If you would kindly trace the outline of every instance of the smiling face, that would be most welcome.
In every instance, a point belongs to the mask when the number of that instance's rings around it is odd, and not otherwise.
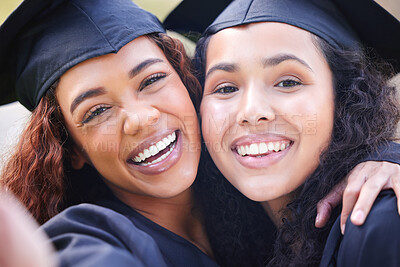
[[[185,87],[159,47],[147,37],[140,37],[125,45],[118,53],[105,55],[85,61],[68,70],[60,79],[56,92],[57,99],[61,107],[68,131],[85,161],[94,166],[117,196],[133,194],[158,198],[168,198],[176,196],[189,188],[195,179],[200,153],[200,140],[196,112]]]
[[[225,29],[212,36],[208,45],[206,57],[206,76],[203,99],[201,105],[202,129],[204,138],[212,158],[223,175],[240,191],[249,198],[256,201],[279,201],[285,199],[306,180],[318,165],[320,153],[329,143],[333,126],[334,108],[334,95],[331,72],[326,61],[314,44],[310,33],[286,24],[265,22]]]

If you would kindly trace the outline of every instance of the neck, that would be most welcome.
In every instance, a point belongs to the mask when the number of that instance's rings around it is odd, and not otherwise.
[[[114,193],[120,200],[147,218],[174,233],[186,239],[195,245],[206,254],[212,257],[212,253],[211,249],[200,212],[195,207],[193,196],[191,188],[174,197],[165,199],[145,196],[119,191]]]
[[[290,195],[286,195],[275,199],[263,202],[261,202],[261,205],[275,225],[278,227],[281,225],[282,221],[282,215],[281,211],[288,205],[292,198]]]

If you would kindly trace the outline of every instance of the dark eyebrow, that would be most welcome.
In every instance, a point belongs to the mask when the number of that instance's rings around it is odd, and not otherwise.
[[[274,66],[278,65],[283,62],[289,60],[294,60],[298,62],[306,67],[312,71],[313,71],[309,65],[303,60],[299,58],[292,54],[281,54],[271,57],[262,59],[262,64],[264,68],[268,66]]]
[[[144,69],[148,67],[148,66],[156,63],[163,62],[163,60],[158,58],[151,58],[153,59],[148,59],[142,62],[133,68],[129,73],[129,78],[131,79]]]
[[[101,87],[93,89],[91,89],[84,92],[75,98],[72,103],[70,109],[71,115],[73,112],[80,103],[89,98],[96,96],[101,95],[106,93],[105,89]]]
[[[228,72],[234,72],[238,70],[239,69],[237,65],[236,64],[226,63],[219,63],[210,68],[207,73],[205,77],[205,79],[213,72],[217,70],[222,70]]]

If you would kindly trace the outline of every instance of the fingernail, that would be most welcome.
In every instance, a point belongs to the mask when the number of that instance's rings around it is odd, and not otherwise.
[[[342,224],[341,227],[341,231],[342,235],[344,235],[345,229],[345,224]]]
[[[358,210],[354,212],[351,217],[352,222],[356,224],[362,224],[364,220],[364,212],[360,210]]]
[[[317,213],[316,220],[315,219],[315,224],[318,224],[320,220],[321,215],[319,214],[321,213]]]

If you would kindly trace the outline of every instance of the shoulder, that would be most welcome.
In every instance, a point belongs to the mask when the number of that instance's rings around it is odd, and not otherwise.
[[[52,218],[41,227],[50,235],[50,236],[60,231],[66,231],[66,229],[75,229],[75,230],[79,228],[88,230],[92,228],[97,228],[105,230],[110,228],[110,230],[115,229],[114,226],[120,228],[127,224],[133,225],[131,221],[123,215],[109,208],[103,207],[98,205],[90,204],[80,204],[75,206],[70,207]]]
[[[380,194],[365,222],[363,226],[354,226],[349,219],[346,223],[346,230],[339,248],[337,260],[338,265],[349,266],[400,266],[400,217],[397,210],[397,198],[392,191],[385,191]]]
[[[62,266],[109,266],[113,265],[124,266],[139,266],[154,265],[165,266],[160,250],[151,236],[136,227],[134,222],[124,215],[109,208],[92,204],[81,204],[79,205],[70,207],[51,219],[42,226],[52,241],[59,255]]]

